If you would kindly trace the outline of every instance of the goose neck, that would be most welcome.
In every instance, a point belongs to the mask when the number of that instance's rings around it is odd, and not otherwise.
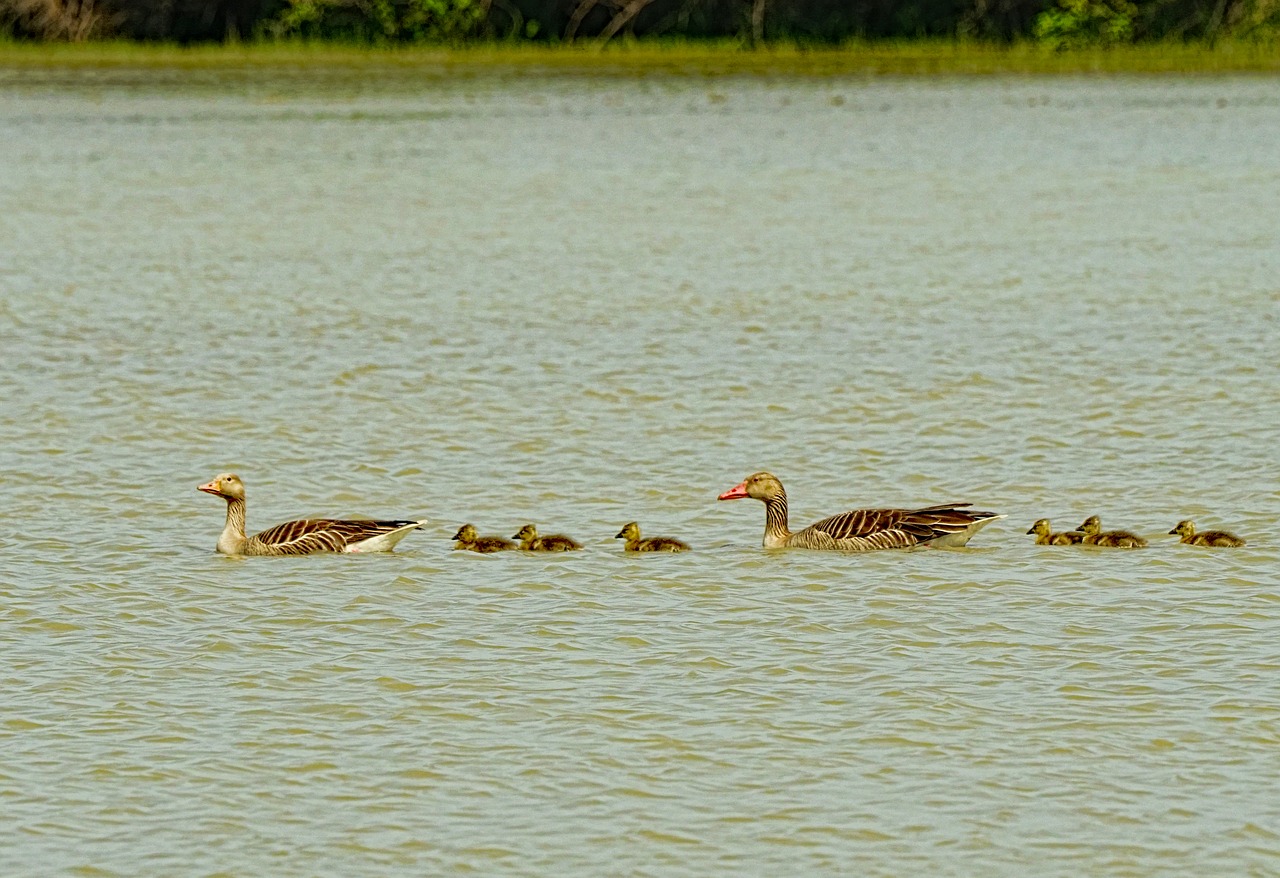
[[[244,545],[247,541],[246,532],[246,504],[244,500],[231,498],[227,500],[227,515],[224,530],[217,544],[217,550],[224,554],[242,554]]]
[[[785,544],[791,534],[788,527],[788,505],[786,496],[784,492],[770,497],[765,500],[766,522],[764,542],[765,547],[773,547]]]

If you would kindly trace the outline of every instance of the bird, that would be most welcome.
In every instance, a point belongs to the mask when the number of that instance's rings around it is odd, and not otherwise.
[[[536,527],[532,524],[526,524],[515,534],[513,538],[520,541],[520,549],[526,551],[534,551],[553,552],[579,550],[583,547],[575,540],[563,535],[552,535],[539,538]]]
[[[1189,520],[1182,520],[1168,533],[1179,535],[1181,544],[1217,547],[1240,547],[1246,545],[1246,541],[1228,532],[1222,531],[1208,531],[1197,533],[1193,521]]]
[[[251,537],[245,536],[246,514],[245,487],[240,477],[233,473],[223,473],[196,489],[223,498],[227,504],[227,514],[225,526],[216,546],[217,553],[236,556],[279,556],[324,553],[353,553],[390,552],[409,532],[426,524],[428,520],[362,520],[306,519],[282,523]]]
[[[628,552],[676,552],[687,551],[690,547],[685,543],[677,539],[660,537],[641,539],[640,530],[637,522],[628,522],[614,538],[625,540],[624,550]]]
[[[473,525],[468,523],[463,525],[457,532],[452,539],[457,542],[453,550],[465,550],[480,553],[491,553],[508,550],[513,550],[518,548],[517,544],[499,536],[478,536],[476,529]]]
[[[1099,516],[1093,515],[1085,520],[1077,530],[1085,535],[1083,544],[1103,547],[1124,548],[1146,548],[1148,544],[1145,539],[1130,532],[1122,530],[1102,531]]]
[[[1035,545],[1070,545],[1082,543],[1085,534],[1075,531],[1052,533],[1049,520],[1043,518],[1037,520],[1026,533],[1036,535]]]
[[[719,495],[718,500],[731,500],[749,497],[765,503],[765,528],[763,542],[765,548],[793,547],[826,550],[864,551],[897,548],[909,548],[925,545],[951,547],[964,546],[975,533],[992,521],[1006,517],[1001,514],[968,510],[969,503],[949,503],[918,509],[860,509],[837,514],[794,533],[788,529],[788,507],[786,493],[779,479],[769,472],[758,472],[749,476],[740,484]]]

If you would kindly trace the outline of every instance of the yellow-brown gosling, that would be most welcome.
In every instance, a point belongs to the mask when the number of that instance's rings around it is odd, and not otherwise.
[[[1222,531],[1208,531],[1197,533],[1193,521],[1189,520],[1182,520],[1169,533],[1181,536],[1180,543],[1192,545],[1219,547],[1240,547],[1246,545],[1246,541],[1228,532]]]
[[[1036,535],[1035,545],[1071,545],[1081,543],[1084,539],[1085,534],[1075,531],[1052,533],[1049,520],[1043,518],[1036,521],[1026,533]]]
[[[553,552],[579,550],[583,547],[572,538],[562,535],[551,535],[539,538],[536,527],[532,524],[525,524],[513,538],[520,541],[520,549],[526,551],[534,551]]]
[[[690,547],[685,543],[676,539],[664,537],[641,539],[640,529],[637,522],[628,522],[614,538],[625,540],[624,550],[628,552],[676,552],[687,551]]]
[[[453,550],[462,550],[480,553],[492,553],[501,551],[518,549],[517,544],[499,536],[478,536],[476,528],[469,523],[463,525],[452,538],[457,543]]]
[[[1128,531],[1118,530],[1102,532],[1100,518],[1095,515],[1087,518],[1081,525],[1078,530],[1084,534],[1083,544],[1103,547],[1124,548],[1140,548],[1147,547],[1148,543],[1145,539]]]

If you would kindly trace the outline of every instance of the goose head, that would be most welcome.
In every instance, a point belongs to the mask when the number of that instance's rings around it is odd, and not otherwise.
[[[245,487],[239,476],[232,473],[224,473],[204,484],[198,486],[197,490],[224,498],[229,501],[234,500],[244,501],[245,497]]]
[[[732,500],[747,497],[767,502],[785,493],[781,482],[773,474],[766,472],[758,472],[749,476],[740,484],[719,495],[718,500]]]
[[[637,522],[630,522],[625,525],[615,537],[615,539],[624,539],[628,541],[639,540],[640,536],[640,530]]]

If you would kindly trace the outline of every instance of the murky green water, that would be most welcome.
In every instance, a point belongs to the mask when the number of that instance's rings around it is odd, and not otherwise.
[[[1002,81],[476,81],[406,90],[246,87],[184,91],[8,83],[0,96],[0,457],[2,477],[0,869],[4,874],[223,875],[1270,875],[1280,868],[1280,570],[1275,521],[1280,514],[1280,90],[1271,79]],[[714,502],[716,494],[764,467],[787,483],[796,525],[854,506],[967,500],[1009,514],[964,550],[859,556],[762,552],[759,504]],[[432,518],[391,556],[232,560],[213,554],[224,508],[194,486],[228,468],[246,478],[251,530],[309,514]],[[585,541],[584,553],[553,557],[451,553],[449,538],[464,520],[506,536],[527,520]],[[1023,531],[1040,515],[1069,528],[1091,513],[1151,537],[1153,548],[1130,553],[1035,548]],[[625,558],[612,535],[627,520],[696,545],[687,555]],[[1213,552],[1177,546],[1165,533],[1181,517],[1246,535],[1247,549]]]

